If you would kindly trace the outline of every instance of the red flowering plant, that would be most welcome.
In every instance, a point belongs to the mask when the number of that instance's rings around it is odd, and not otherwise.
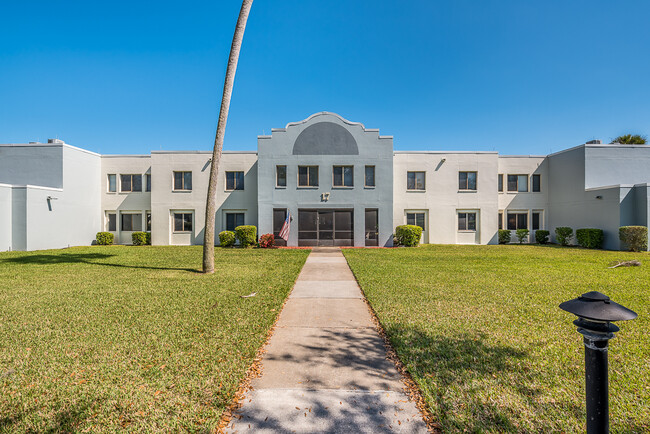
[[[270,248],[274,247],[275,240],[274,235],[269,233],[270,234],[265,234],[260,236],[259,245],[260,248]]]

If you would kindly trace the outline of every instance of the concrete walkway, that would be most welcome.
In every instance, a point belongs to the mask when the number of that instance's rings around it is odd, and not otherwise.
[[[276,328],[267,346],[262,362],[262,376],[254,380],[241,408],[236,412],[226,431],[230,433],[241,432],[280,432],[377,433],[381,432],[426,433],[427,429],[420,413],[404,392],[404,386],[394,364],[387,359],[383,341],[373,326],[370,313],[347,262],[338,248],[314,248],[309,256],[281,314]]]

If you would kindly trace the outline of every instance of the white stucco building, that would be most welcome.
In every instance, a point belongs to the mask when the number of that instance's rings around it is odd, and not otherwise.
[[[649,215],[650,147],[588,143],[546,156],[501,156],[497,152],[393,151],[393,138],[325,111],[258,137],[257,152],[223,152],[217,195],[216,233],[243,224],[257,225],[259,234],[277,233],[289,212],[293,219],[288,245],[391,246],[395,226],[407,223],[423,226],[423,243],[497,244],[497,229],[529,228],[531,241],[536,230],[567,226],[577,228],[594,227],[605,230],[605,249],[619,249],[618,226],[634,224],[648,226]],[[151,231],[153,245],[186,245],[203,243],[205,207],[211,151],[154,151],[147,155],[100,155],[54,140],[42,143],[0,145],[0,250],[32,250],[92,244],[97,231],[113,231],[117,243],[130,244],[132,231]]]

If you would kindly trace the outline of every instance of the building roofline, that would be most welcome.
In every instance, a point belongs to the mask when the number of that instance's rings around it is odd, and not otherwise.
[[[193,151],[187,150],[185,151],[151,151],[151,154],[207,154],[212,155],[213,151],[201,151],[195,150]],[[233,151],[223,150],[221,154],[257,154],[257,151]]]
[[[392,151],[396,154],[484,154],[495,155],[499,153],[495,151]]]
[[[360,126],[364,132],[375,132],[379,133],[379,129],[375,128],[366,128],[364,124],[360,122],[355,122],[348,120],[344,118],[340,115],[336,113],[327,111],[320,111],[312,114],[306,118],[300,121],[292,122],[287,123],[284,128],[272,128],[270,133],[279,132],[286,132],[287,129],[291,127],[307,123],[317,116],[324,116],[328,115],[333,116],[337,118],[344,123],[351,126]],[[270,138],[270,135],[262,135],[257,138]],[[383,136],[386,137],[393,137],[391,136]]]
[[[103,158],[151,158],[151,155],[143,154],[105,154],[100,156]]]
[[[64,147],[97,156],[101,156],[101,154],[81,148],[76,146],[70,145],[64,142],[56,143],[44,143],[36,142],[34,143],[18,143],[4,144],[0,144],[0,147],[59,147],[64,148]]]
[[[548,156],[544,155],[500,155],[499,158],[545,158]]]
[[[0,183],[0,187],[9,188],[26,189],[28,188],[42,190],[53,191],[64,192],[63,188],[60,188],[43,186],[27,184],[8,184]]]

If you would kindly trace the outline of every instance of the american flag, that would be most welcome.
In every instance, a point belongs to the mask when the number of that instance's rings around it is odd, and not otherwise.
[[[288,213],[284,223],[279,233],[279,237],[287,241],[289,236],[290,228],[291,217],[290,213]]]

